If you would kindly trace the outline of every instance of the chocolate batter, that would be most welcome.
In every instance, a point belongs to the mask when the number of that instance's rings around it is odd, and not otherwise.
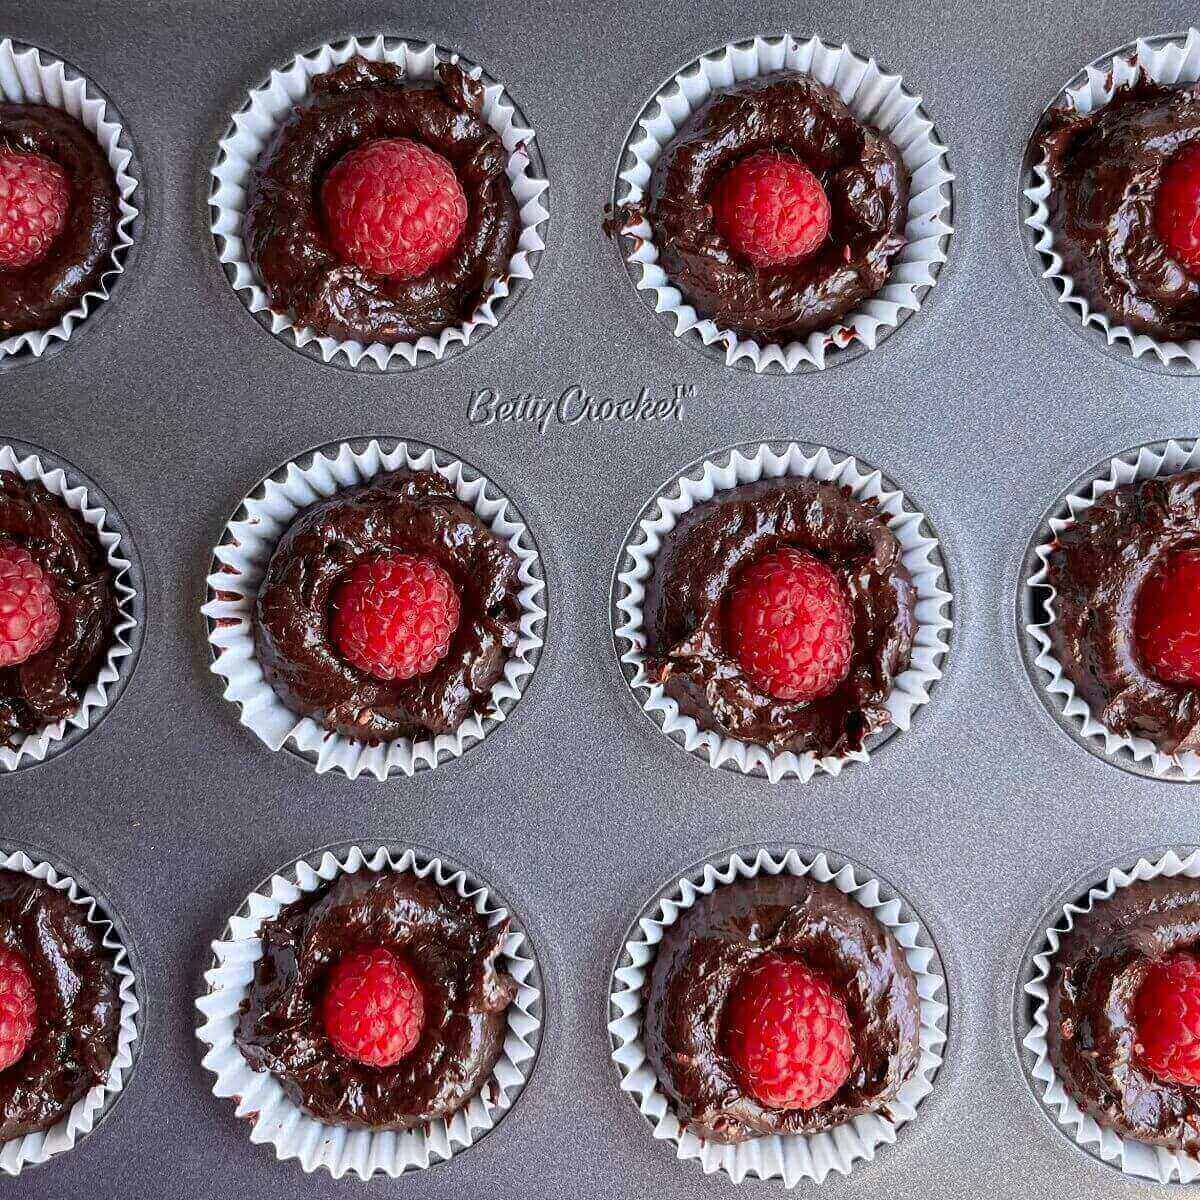
[[[1147,738],[1166,754],[1200,749],[1200,689],[1162,682],[1148,673],[1139,661],[1134,633],[1134,607],[1141,584],[1167,556],[1180,549],[1200,545],[1200,470],[1159,477],[1112,489],[1059,535],[1047,557],[1047,584],[1055,589],[1054,619],[1048,630],[1056,659],[1098,721],[1118,734]]]
[[[909,178],[896,147],[883,135],[861,124],[832,89],[801,73],[782,72],[746,81],[714,93],[685,123],[662,153],[653,170],[646,210],[663,271],[700,314],[746,338],[767,335],[771,341],[789,341],[831,326],[883,287],[892,261],[905,244]],[[717,230],[709,198],[718,179],[739,160],[763,149],[792,153],[820,179],[831,205],[829,238],[814,255],[792,266],[757,268],[740,259]]]
[[[301,898],[262,926],[263,954],[239,1017],[235,1040],[253,1069],[272,1072],[293,1102],[321,1121],[355,1128],[406,1130],[458,1111],[483,1088],[503,1050],[508,1008],[516,997],[517,983],[497,966],[509,922],[492,926],[452,889],[409,872],[373,872],[363,869]],[[377,1068],[351,1060],[336,1051],[326,1037],[320,1010],[326,973],[345,953],[377,944],[402,954],[413,968],[423,992],[426,1024],[415,1050],[391,1068]]]
[[[42,260],[17,270],[0,270],[0,332],[3,336],[52,327],[88,293],[98,288],[101,277],[110,266],[119,212],[115,178],[104,152],[89,131],[66,112],[47,106],[0,102],[0,148],[22,154],[38,154],[61,165],[71,185],[70,203],[65,227]]]
[[[919,1057],[920,1005],[915,978],[897,941],[868,911],[833,885],[786,874],[762,875],[723,886],[680,913],[676,922],[666,928],[646,984],[644,1033],[647,1057],[681,1122],[694,1133],[712,1141],[732,1143],[767,1134],[810,1134],[838,1126],[864,1112],[883,1112],[915,1070]],[[768,1110],[741,1089],[736,1072],[722,1051],[720,1036],[724,1007],[744,969],[766,952],[791,952],[829,980],[845,1004],[851,1027],[854,1055],[848,1080],[832,1099],[812,1110]]]
[[[405,469],[382,475],[311,506],[297,517],[276,546],[260,588],[254,620],[256,650],[266,678],[288,707],[347,737],[371,743],[454,732],[470,715],[486,710],[509,653],[518,644],[520,619],[518,561],[509,546],[456,498],[453,486],[437,473]],[[329,632],[331,594],[361,559],[399,551],[432,557],[449,573],[459,591],[463,612],[447,654],[431,672],[405,681],[385,681],[363,673],[339,656]]]
[[[865,738],[890,724],[885,702],[896,676],[908,667],[915,631],[915,587],[902,561],[902,548],[873,503],[856,500],[847,488],[806,478],[761,481],[736,487],[683,514],[658,551],[644,601],[647,673],[703,728],[778,751],[841,755],[860,748]],[[830,696],[808,702],[778,700],[755,689],[723,644],[722,603],[743,568],[784,545],[812,552],[834,571],[845,589],[853,616],[853,650],[847,677]]]
[[[1165,88],[1145,78],[1117,89],[1110,103],[1086,116],[1058,107],[1047,114],[1037,134],[1051,187],[1047,203],[1055,251],[1063,258],[1063,271],[1090,305],[1119,323],[1164,341],[1200,337],[1200,280],[1188,274],[1164,246],[1156,232],[1154,217],[1159,181],[1165,166],[1181,147],[1200,138],[1200,84]]]
[[[37,481],[26,481],[13,471],[0,471],[0,537],[22,546],[45,572],[60,612],[60,625],[48,647],[18,666],[0,670],[0,740],[9,745],[79,710],[83,692],[95,681],[111,645],[119,608],[107,558],[92,527]]]
[[[1191,1154],[1200,1153],[1200,1090],[1162,1081],[1141,1068],[1136,1051],[1135,1000],[1148,965],[1176,951],[1195,949],[1200,933],[1200,881],[1179,875],[1132,883],[1075,920],[1073,929],[1063,935],[1049,978],[1048,1041],[1051,1061],[1066,1090],[1099,1124],[1132,1138]]]
[[[497,279],[505,276],[520,233],[519,212],[505,171],[508,155],[498,134],[482,119],[483,87],[456,64],[439,63],[436,81],[408,80],[400,67],[355,57],[340,67],[311,81],[311,94],[282,125],[261,156],[248,187],[245,230],[249,254],[274,309],[291,314],[297,324],[340,339],[387,343],[414,340],[468,320]],[[405,136],[428,146],[451,162],[468,202],[468,219],[457,247],[447,259],[418,278],[394,279],[341,260],[326,241],[318,197],[325,172],[350,150],[372,139]]]
[[[118,1045],[119,1001],[112,960],[95,928],[88,923],[84,910],[48,884],[17,871],[0,871],[0,945],[20,955],[28,969],[38,1003],[34,1032],[22,1058],[0,1073],[0,1142],[57,1125],[87,1092],[107,1079]]]

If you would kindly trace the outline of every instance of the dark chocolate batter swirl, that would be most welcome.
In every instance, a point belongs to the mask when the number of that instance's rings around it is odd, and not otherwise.
[[[354,57],[337,69],[311,80],[311,97],[296,108],[261,155],[249,185],[246,212],[246,245],[274,309],[292,314],[298,324],[337,338],[386,343],[413,340],[467,320],[498,278],[505,276],[520,233],[519,213],[505,170],[508,156],[501,139],[480,116],[484,89],[456,64],[440,63],[437,82],[409,80],[398,66]],[[376,138],[408,137],[426,145],[451,162],[468,202],[468,223],[449,258],[418,278],[392,279],[340,259],[326,240],[318,203],[323,175],[351,149]]]
[[[118,1047],[119,999],[111,957],[95,928],[88,923],[84,910],[48,884],[20,872],[0,870],[0,945],[20,955],[29,971],[38,1003],[34,1032],[22,1059],[0,1073],[0,1142],[56,1125],[91,1088],[106,1081]]]
[[[1200,1090],[1163,1081],[1142,1068],[1138,1059],[1134,1004],[1147,968],[1157,960],[1178,951],[1195,950],[1200,939],[1200,882],[1185,875],[1135,882],[1075,919],[1074,929],[1062,935],[1060,947],[1052,960],[1049,982],[1048,1039],[1051,1061],[1066,1090],[1100,1125],[1141,1141],[1193,1154],[1200,1152]]]
[[[114,175],[104,152],[89,131],[66,112],[48,106],[0,103],[0,148],[22,154],[38,154],[61,165],[70,183],[70,202],[65,226],[43,259],[19,270],[0,270],[0,335],[51,328],[89,292],[96,289],[104,272],[110,268],[119,210]]]
[[[680,1121],[694,1133],[713,1141],[732,1143],[767,1134],[815,1133],[841,1124],[864,1112],[882,1112],[915,1070],[919,1057],[920,1004],[915,979],[898,943],[870,912],[832,885],[784,874],[759,876],[723,886],[684,911],[664,932],[646,988],[645,1040],[647,1056]],[[792,953],[829,980],[847,1007],[854,1051],[849,1077],[833,1098],[812,1110],[768,1110],[741,1089],[736,1072],[720,1047],[724,1008],[743,970],[766,952]]]
[[[701,727],[773,749],[839,755],[861,748],[865,738],[891,722],[885,704],[896,676],[908,667],[915,631],[915,588],[902,559],[903,549],[874,505],[856,500],[847,488],[806,478],[754,482],[718,494],[710,501],[686,512],[662,541],[645,594],[646,671]],[[834,571],[845,589],[853,616],[853,650],[847,677],[829,697],[806,702],[777,700],[755,689],[723,646],[722,602],[743,568],[783,545],[810,551]]]
[[[352,739],[374,742],[452,732],[471,715],[485,710],[508,655],[520,639],[519,562],[507,544],[456,498],[453,486],[437,473],[404,469],[379,476],[310,507],[296,518],[275,549],[260,587],[254,622],[257,653],[266,678],[287,706]],[[406,681],[384,681],[362,672],[339,656],[328,629],[332,592],[361,559],[397,552],[431,556],[448,572],[460,592],[462,617],[447,654],[431,672]]]
[[[516,981],[497,967],[509,922],[492,926],[452,889],[409,872],[373,872],[363,869],[299,899],[262,927],[263,954],[238,1021],[235,1041],[253,1068],[273,1073],[291,1100],[321,1121],[356,1128],[406,1130],[458,1111],[484,1086],[502,1052],[509,1008],[516,995]],[[414,969],[424,995],[425,1027],[414,1051],[392,1067],[376,1068],[346,1058],[334,1049],[324,1031],[321,1008],[326,973],[343,956],[365,946],[382,946],[402,955]]]
[[[1086,116],[1059,107],[1048,113],[1038,134],[1051,187],[1047,203],[1055,250],[1063,257],[1063,271],[1073,279],[1076,291],[1095,309],[1134,330],[1162,339],[1188,339],[1200,336],[1200,280],[1188,274],[1172,256],[1156,232],[1154,216],[1160,178],[1166,164],[1185,145],[1200,139],[1200,83],[1168,88],[1145,79],[1117,89],[1110,103]]]
[[[1149,674],[1139,661],[1134,633],[1134,607],[1141,584],[1172,552],[1200,545],[1200,470],[1120,486],[1107,493],[1059,535],[1047,557],[1046,583],[1055,589],[1054,619],[1048,631],[1056,659],[1098,721],[1119,734],[1147,738],[1166,754],[1200,749],[1200,689],[1166,683]]]
[[[770,334],[770,341],[786,341],[828,328],[884,286],[892,260],[905,244],[909,178],[898,151],[885,136],[859,123],[834,90],[801,73],[779,72],[717,91],[690,117],[663,152],[652,172],[647,213],[663,271],[700,314],[744,337]],[[716,183],[739,159],[764,149],[793,153],[821,180],[832,208],[829,236],[816,254],[792,266],[756,269],[739,258],[716,228],[709,198]]]
[[[91,527],[36,480],[28,482],[12,471],[0,471],[0,537],[22,546],[46,573],[60,613],[60,625],[48,647],[18,666],[0,670],[0,739],[10,744],[78,711],[83,691],[95,681],[113,640],[118,608],[112,576],[105,553]]]

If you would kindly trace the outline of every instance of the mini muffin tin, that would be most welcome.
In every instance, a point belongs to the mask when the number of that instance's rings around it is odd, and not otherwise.
[[[131,0],[82,0],[69,6],[0,0],[0,32],[72,63],[112,100],[138,153],[141,224],[119,288],[63,348],[0,371],[0,440],[42,446],[97,483],[137,544],[143,565],[143,652],[122,699],[97,728],[51,762],[5,776],[3,840],[39,846],[112,902],[138,955],[143,1051],[112,1115],[73,1149],[3,1185],[13,1197],[350,1195],[620,1199],[785,1194],[780,1180],[742,1183],[676,1160],[621,1091],[610,1061],[608,988],[630,924],[663,883],[736,846],[801,842],[871,866],[919,915],[945,970],[948,1039],[932,1091],[893,1144],[818,1189],[829,1197],[1050,1198],[1172,1196],[1174,1188],[1125,1177],[1060,1135],[1028,1088],[1012,1014],[1026,948],[1055,906],[1151,848],[1196,844],[1196,790],[1122,770],[1078,745],[1048,713],[1027,673],[1016,615],[1026,551],[1043,515],[1086,471],[1133,446],[1200,434],[1197,378],[1138,368],[1056,314],[1030,268],[1023,225],[1022,159],[1037,118],[1067,80],[1111,47],[1195,24],[1195,6],[1176,0],[940,7],[904,0],[883,8],[833,0],[816,9],[756,0],[734,7],[670,0],[650,11],[581,1],[383,5],[372,1],[144,6]],[[517,506],[539,549],[547,575],[545,649],[518,705],[470,754],[410,777],[352,780],[260,745],[211,673],[202,606],[213,548],[250,484],[314,446],[371,435],[411,438],[471,463]],[[366,1184],[278,1161],[213,1090],[194,1028],[211,943],[258,879],[317,847],[343,842],[417,844],[461,864],[511,902],[540,964],[544,987],[541,1051],[527,1085],[495,1131],[445,1164]],[[690,464],[735,444],[778,439],[838,447],[894,478],[937,533],[953,598],[954,627],[941,678],[910,728],[837,777],[771,782],[717,769],[675,749],[632,701],[613,648],[609,590],[624,538],[646,501]],[[905,330],[831,372],[755,375],[693,351],[649,310],[601,227],[622,150],[645,101],[689,61],[727,43],[782,31],[850,46],[900,74],[937,128],[956,178],[949,261]],[[536,134],[553,198],[546,250],[523,297],[487,339],[418,372],[349,372],[299,354],[251,317],[223,273],[210,231],[209,174],[231,115],[272,69],[319,45],[383,32],[455,50],[501,81]],[[578,385],[596,400],[683,395],[681,420],[520,420],[522,398],[553,400]]]

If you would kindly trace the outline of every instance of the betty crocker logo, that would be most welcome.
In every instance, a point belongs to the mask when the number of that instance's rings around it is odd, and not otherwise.
[[[636,396],[623,397],[595,397],[579,384],[567,388],[556,398],[530,393],[504,397],[494,388],[477,389],[468,400],[467,419],[472,426],[485,427],[501,423],[526,423],[536,426],[544,436],[552,424],[569,427],[592,423],[618,423],[677,422],[684,420],[685,403],[695,398],[695,385],[676,385],[667,393],[655,394],[646,386]]]

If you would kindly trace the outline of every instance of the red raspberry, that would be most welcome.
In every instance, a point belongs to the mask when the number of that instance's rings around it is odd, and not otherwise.
[[[1200,276],[1200,142],[1192,142],[1179,151],[1166,166],[1160,180],[1155,213],[1155,222],[1158,233],[1171,253],[1190,274]]]
[[[461,601],[450,575],[433,559],[398,553],[361,561],[334,594],[332,634],[342,656],[359,669],[380,679],[404,681],[432,670],[447,653],[461,616]]]
[[[404,137],[369,141],[346,154],[326,175],[321,194],[326,225],[333,247],[343,259],[388,277],[409,278],[423,275],[450,255],[462,232],[468,213],[465,194],[449,161],[426,146]]]
[[[47,577],[41,568],[23,548],[0,538],[0,668],[20,665],[47,647],[53,638],[60,624],[60,612]]]
[[[36,1018],[37,1004],[34,989],[25,961],[14,951],[0,946],[0,1072],[16,1063],[23,1056],[33,1032]]]
[[[846,1008],[826,979],[810,970],[801,960],[776,953],[764,953],[741,976],[726,1006],[723,1021],[724,1046],[746,1088],[763,1106],[774,1109],[812,1109],[831,1099],[848,1078],[854,1053]]]
[[[28,267],[44,257],[66,223],[70,197],[70,187],[67,175],[59,164],[41,155],[0,150],[0,269],[11,270]]]
[[[424,996],[410,965],[384,947],[376,947],[343,957],[330,971],[322,1006],[325,1030],[335,1049],[344,1056],[371,1066],[390,1067],[411,1053],[420,1039],[424,1024]]]
[[[1200,687],[1200,547],[1175,552],[1156,568],[1141,586],[1135,604],[1134,623],[1138,652],[1144,666],[1154,676],[1165,683]]]
[[[832,694],[847,675],[853,644],[851,608],[843,586],[832,570],[812,555],[791,547],[764,556],[744,572],[727,599],[724,620],[726,642],[751,684],[779,700],[808,701]]]
[[[813,254],[827,238],[830,224],[830,203],[818,178],[796,158],[774,151],[762,151],[739,161],[717,181],[712,198],[716,227],[734,249],[757,268],[791,265]]]
[[[1145,975],[1135,1001],[1135,1019],[1138,1039],[1137,1052],[1143,1066],[1160,1079],[1192,1087],[1200,1085],[1200,961],[1193,954],[1179,953],[1152,964]]]

